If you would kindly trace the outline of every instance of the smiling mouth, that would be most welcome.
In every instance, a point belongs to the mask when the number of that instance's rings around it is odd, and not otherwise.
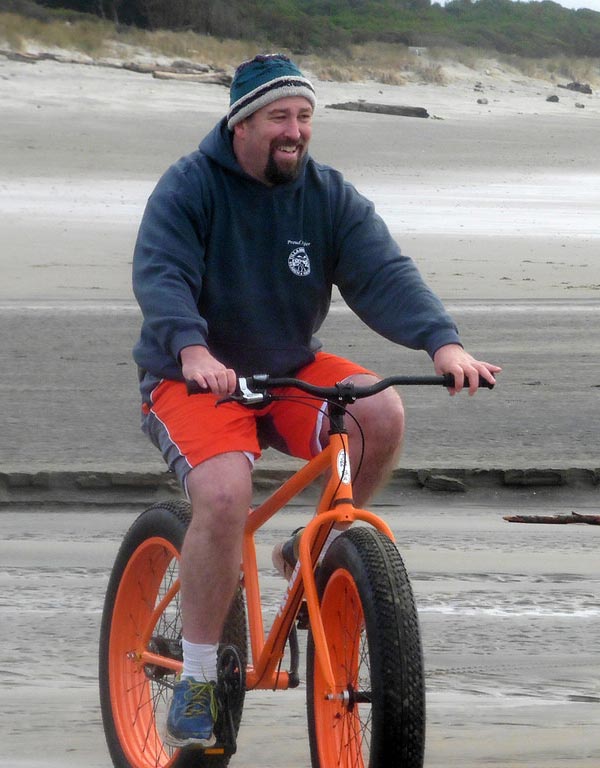
[[[293,145],[281,145],[276,147],[275,149],[280,152],[284,154],[293,155],[300,153],[302,149],[302,145],[298,144]]]

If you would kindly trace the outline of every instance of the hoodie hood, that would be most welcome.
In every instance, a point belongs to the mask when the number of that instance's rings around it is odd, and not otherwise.
[[[236,159],[233,148],[233,134],[228,130],[227,125],[226,118],[222,118],[214,127],[201,142],[198,149],[201,153],[228,170],[241,175],[246,175]]]

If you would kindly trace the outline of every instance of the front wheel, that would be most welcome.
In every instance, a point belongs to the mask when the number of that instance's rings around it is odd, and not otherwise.
[[[190,519],[189,505],[182,501],[155,504],[139,516],[126,534],[116,558],[107,589],[101,626],[99,676],[101,708],[106,739],[114,766],[119,768],[225,768],[229,763],[229,754],[209,755],[199,751],[172,749],[162,741],[175,673],[171,666],[142,662],[140,654],[150,652],[167,660],[182,662],[179,592],[177,587],[179,554]],[[243,678],[247,657],[246,621],[243,594],[239,588],[230,609],[222,639],[221,666],[234,667],[235,695],[227,696],[234,704],[226,727],[238,733],[243,705]],[[215,726],[217,740],[221,739],[224,728],[222,714]]]
[[[317,658],[313,638],[309,633],[307,655],[307,706],[312,768],[388,768],[395,765],[404,768],[423,768],[425,728],[425,701],[422,656],[417,613],[408,577],[398,550],[387,537],[371,528],[355,527],[339,536],[329,548],[319,569],[318,582],[322,618],[335,680],[335,691],[329,691]]]

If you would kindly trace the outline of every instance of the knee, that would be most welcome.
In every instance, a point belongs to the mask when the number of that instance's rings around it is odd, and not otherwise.
[[[363,416],[358,418],[368,443],[384,452],[394,451],[401,446],[404,433],[405,416],[403,404],[398,394],[393,389],[388,389],[365,401],[366,405],[366,411]]]
[[[231,466],[223,462],[218,462],[219,466],[210,466],[200,465],[189,472],[187,479],[187,490],[192,505],[193,521],[216,530],[229,531],[243,525],[251,502],[252,488],[250,469],[245,457],[242,463]]]

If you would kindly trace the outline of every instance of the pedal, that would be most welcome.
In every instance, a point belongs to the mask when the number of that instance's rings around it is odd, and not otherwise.
[[[217,741],[211,746],[205,746],[201,744],[189,744],[179,747],[182,752],[191,754],[217,758],[222,757],[226,755],[230,757],[233,753],[228,746]]]
[[[236,648],[232,646],[225,646],[220,652],[218,662],[217,696],[219,704],[219,716],[215,725],[215,734],[217,738],[217,743],[211,747],[204,749],[204,756],[231,756],[237,751],[237,740],[233,712],[237,710],[245,693],[245,672]]]
[[[222,757],[227,754],[232,754],[223,746],[217,744],[211,747],[203,749],[203,755],[210,757]]]

